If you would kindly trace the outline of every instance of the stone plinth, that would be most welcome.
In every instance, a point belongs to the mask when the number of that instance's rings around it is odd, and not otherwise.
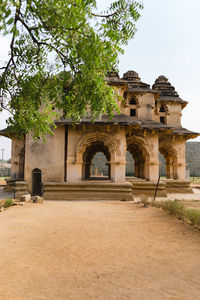
[[[86,181],[78,183],[60,182],[48,182],[44,183],[44,192],[43,196],[45,200],[122,200],[129,201],[133,200],[132,191],[132,184],[127,182],[128,183],[123,183],[119,184],[108,182],[96,182]]]
[[[184,181],[180,180],[166,180],[166,189],[167,193],[179,193],[183,194],[188,193],[193,193],[193,192],[190,181],[182,180]]]
[[[22,181],[16,181],[15,184],[15,199],[19,199],[20,200],[22,195],[28,194],[27,183],[28,182]]]
[[[136,180],[130,180],[130,181],[132,184],[133,198],[135,194],[136,195],[141,195],[143,194],[149,196],[147,197],[152,197],[154,196],[157,184],[156,182],[147,181],[141,180],[142,181]],[[167,193],[165,187],[165,182],[160,182],[158,188],[157,192],[156,197],[167,197]]]
[[[6,185],[5,185],[3,190],[6,192],[10,192],[14,191],[15,187],[15,185],[16,179],[11,179],[13,178],[9,179],[6,179]]]

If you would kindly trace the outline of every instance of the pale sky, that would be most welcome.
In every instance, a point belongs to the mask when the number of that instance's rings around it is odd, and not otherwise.
[[[125,54],[120,57],[120,76],[128,70],[133,70],[139,73],[141,80],[152,85],[159,75],[165,75],[176,89],[181,98],[189,102],[187,106],[183,111],[182,126],[187,128],[193,131],[200,132],[200,20],[199,16],[200,8],[200,0],[144,0],[144,9],[141,13],[142,15],[137,24],[137,32],[134,38],[125,49]],[[4,38],[0,38],[0,60],[5,60],[9,47],[9,40]],[[5,147],[5,159],[10,158],[10,143],[8,139],[0,138],[0,149]],[[0,129],[6,126],[5,122],[6,114],[0,114]],[[111,1],[105,0],[99,0],[99,5],[105,5]],[[199,138],[194,141],[200,140]]]

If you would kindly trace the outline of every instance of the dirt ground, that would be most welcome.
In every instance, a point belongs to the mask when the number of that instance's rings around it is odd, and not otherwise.
[[[26,204],[22,206],[12,207],[0,214],[0,299],[5,300],[49,300],[53,299],[60,300],[72,299],[81,300],[89,299],[114,300],[129,299],[133,300],[182,299],[200,299],[200,232],[186,226],[178,220],[155,208],[143,208],[138,204],[119,202],[55,202],[47,201],[43,204]]]

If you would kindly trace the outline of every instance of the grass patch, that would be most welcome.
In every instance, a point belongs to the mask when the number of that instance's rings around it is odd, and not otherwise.
[[[190,177],[190,181],[194,183],[200,183],[200,177]]]
[[[186,209],[186,216],[188,220],[191,224],[192,225],[198,228],[200,228],[200,211],[198,211],[194,209]]]
[[[170,200],[166,201],[157,201],[151,204],[155,207],[163,209],[163,210],[168,212],[169,214],[174,216],[180,219],[189,224],[190,224],[196,228],[200,229],[200,211],[199,211],[195,209],[190,209],[185,208],[183,204],[175,200],[174,201]]]
[[[8,207],[13,205],[14,203],[13,199],[9,198],[8,199],[2,200],[0,200],[0,208],[4,207],[2,208],[8,208]]]
[[[11,198],[7,198],[9,199],[6,199],[4,204],[4,208],[6,208],[13,205],[14,202],[13,201]]]

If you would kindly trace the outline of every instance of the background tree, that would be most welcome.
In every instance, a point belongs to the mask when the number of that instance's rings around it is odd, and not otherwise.
[[[115,94],[112,88],[107,85],[105,78],[108,71],[117,70],[119,53],[123,53],[122,47],[133,37],[136,31],[135,23],[140,16],[139,12],[143,7],[138,1],[128,0],[121,0],[113,1],[108,9],[103,12],[97,12],[96,0],[48,0],[44,1],[34,0],[0,0],[0,33],[11,37],[9,60],[0,66],[0,95],[1,109],[8,109],[12,115],[7,122],[11,131],[19,135],[30,132],[36,138],[52,131],[55,118],[61,117],[55,111],[63,111],[65,117],[77,120],[86,115],[88,108],[93,118],[100,117],[104,112],[111,116],[113,112],[118,110],[115,100]]]

